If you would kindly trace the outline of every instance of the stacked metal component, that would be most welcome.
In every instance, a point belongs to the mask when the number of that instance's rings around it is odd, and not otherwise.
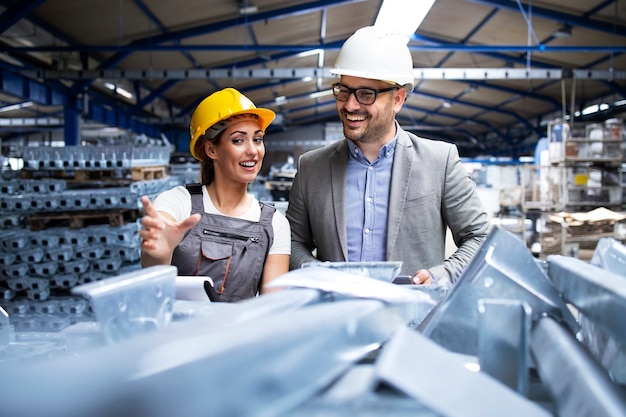
[[[40,231],[18,230],[0,231],[0,262],[3,266],[0,287],[3,291],[0,303],[10,314],[12,324],[18,331],[59,331],[77,321],[85,319],[83,315],[86,311],[83,300],[73,300],[78,297],[67,297],[70,290],[75,286],[112,277],[120,273],[124,269],[137,269],[140,256],[140,242],[137,235],[138,223],[130,223],[117,228],[105,226],[90,226],[77,230],[66,228],[53,228]],[[93,315],[87,318],[93,320]]]
[[[77,322],[94,320],[93,313],[83,297],[70,296],[69,292],[76,286],[113,277],[128,271],[139,269],[140,245],[138,234],[141,196],[147,195],[152,198],[161,192],[181,183],[181,178],[173,176],[149,180],[132,180],[128,175],[128,168],[162,166],[164,171],[169,161],[169,147],[97,146],[65,147],[26,147],[23,152],[25,167],[20,178],[7,178],[0,181],[0,304],[9,313],[11,326],[18,332],[57,332]],[[79,179],[72,174],[84,170],[106,173],[103,181],[83,177]]]
[[[3,411],[12,416],[123,415],[146,416],[287,416],[352,415],[387,416],[622,416],[626,415],[626,402],[623,395],[626,332],[620,321],[626,309],[624,288],[626,252],[620,242],[603,242],[593,263],[556,255],[537,263],[520,239],[496,227],[455,287],[448,288],[399,285],[334,269],[313,266],[290,272],[273,281],[272,286],[283,289],[243,302],[230,304],[174,300],[176,272],[174,267],[155,267],[76,287],[73,292],[89,299],[98,319],[99,329],[64,331],[66,346],[77,346],[76,338],[95,337],[99,342],[84,350],[68,349],[68,357],[27,364],[10,362],[1,364],[0,399]]]
[[[24,169],[31,170],[60,170],[75,169],[92,170],[115,169],[127,169],[132,167],[151,166],[165,166],[169,164],[171,149],[165,146],[136,147],[132,145],[111,145],[107,146],[75,146],[53,147],[24,147],[22,154],[24,162]]]
[[[114,276],[126,270],[139,268],[140,242],[138,236],[139,220],[116,227],[108,225],[89,225],[76,229],[65,226],[31,230],[27,224],[32,221],[31,214],[44,212],[49,213],[61,212],[67,214],[74,210],[100,210],[106,214],[111,208],[127,208],[139,212],[139,200],[142,195],[152,196],[179,183],[175,176],[159,180],[134,182],[126,187],[71,191],[63,190],[64,180],[16,180],[10,184],[18,186],[11,189],[23,193],[14,195],[2,194],[0,199],[5,221],[0,232],[0,291],[0,305],[12,310],[11,321],[19,330],[45,331],[63,329],[74,322],[73,315],[60,308],[66,304],[60,302],[52,303],[51,311],[45,315],[39,314],[44,307],[41,303],[57,296],[64,296],[74,286]],[[9,208],[10,202],[27,201],[42,203],[56,200],[58,208],[54,210],[35,210],[33,203],[21,210],[15,204]],[[31,189],[37,183],[44,186],[49,183],[55,185],[55,193]],[[72,311],[81,312],[81,307],[71,307]],[[6,220],[15,218],[15,222]]]
[[[76,189],[69,189],[67,181],[58,179],[15,179],[8,181],[0,181],[0,209],[3,213],[1,217],[6,225],[12,226],[17,222],[8,220],[22,214],[113,209],[136,209],[140,207],[139,197],[143,195],[153,196],[176,185],[180,184],[180,178],[172,176],[161,179],[140,181],[133,182],[128,185],[102,188]]]

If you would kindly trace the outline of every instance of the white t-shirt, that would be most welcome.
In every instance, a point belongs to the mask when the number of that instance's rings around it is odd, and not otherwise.
[[[153,203],[156,210],[165,212],[171,215],[179,222],[190,216],[192,207],[191,200],[191,195],[183,185],[177,186],[158,195]],[[282,213],[276,210],[273,216],[272,223],[274,239],[268,254],[290,254],[291,250],[291,243],[290,226],[288,221]],[[253,196],[252,203],[249,209],[238,218],[257,222],[260,220],[261,210],[259,203]],[[206,213],[223,215],[225,214],[219,212],[212,202],[205,186],[202,186],[204,208]]]

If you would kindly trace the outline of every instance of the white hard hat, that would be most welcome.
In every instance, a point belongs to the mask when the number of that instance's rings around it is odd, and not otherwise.
[[[405,86],[408,92],[413,90],[414,77],[412,56],[408,47],[408,38],[399,34],[385,32],[374,26],[368,26],[359,29],[345,41],[339,52],[337,59],[330,73],[337,75],[345,75],[384,81]]]

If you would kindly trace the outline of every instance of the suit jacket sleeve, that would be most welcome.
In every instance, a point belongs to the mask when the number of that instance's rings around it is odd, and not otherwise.
[[[463,166],[459,157],[457,146],[450,146],[446,164],[447,168],[443,197],[442,212],[444,220],[451,231],[457,250],[439,266],[431,267],[430,271],[436,276],[440,275],[454,284],[474,257],[487,235],[489,228],[488,218],[476,189],[476,185]]]
[[[488,219],[476,190],[476,186],[462,164],[456,146],[440,141],[427,140],[401,130],[395,152],[389,207],[388,232],[388,260],[403,261],[402,273],[412,275],[422,268],[429,270],[440,284],[454,284],[474,256],[485,238],[489,227]],[[451,230],[454,241],[458,249],[449,258],[445,259],[445,240],[447,227]]]

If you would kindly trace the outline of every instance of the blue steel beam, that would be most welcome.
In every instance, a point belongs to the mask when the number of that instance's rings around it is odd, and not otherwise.
[[[613,4],[617,4],[618,3],[614,0],[605,0],[604,2],[600,3],[590,10],[584,14],[582,15],[586,17],[587,17],[595,14],[607,7]]]
[[[126,111],[118,106],[113,107],[109,105],[105,105],[91,101],[90,101],[88,105],[86,118],[87,117],[92,120],[121,128],[130,130],[135,133],[140,134],[144,134],[149,137],[156,138],[160,137],[161,128],[152,124],[148,124],[140,121],[128,115]]]
[[[489,56],[493,58],[523,65],[529,65],[536,68],[553,68],[553,65],[548,65],[536,60],[529,60],[527,56],[512,57],[499,53],[485,53],[484,55]],[[614,3],[614,0],[607,0],[588,11],[583,15],[586,19],[604,8]],[[618,51],[612,51],[610,55],[588,65],[588,68],[592,68],[600,63],[612,58],[614,53]],[[414,39],[437,44],[439,41],[428,37],[415,35]],[[546,87],[555,82],[556,81],[549,81],[533,89],[535,91]],[[534,95],[531,93],[523,93],[523,95],[542,100],[541,95]],[[551,35],[542,43],[544,44],[554,39]],[[511,7],[511,10],[519,11],[516,7]],[[614,90],[616,86],[614,82],[611,86]],[[465,41],[469,40],[469,37],[465,37]],[[624,89],[617,89],[616,92]],[[484,21],[477,26],[478,28]],[[489,16],[493,14],[492,10]],[[529,55],[527,51],[525,55]],[[449,53],[448,57],[452,55]]]
[[[141,99],[137,101],[136,105],[132,107],[134,107],[137,112],[154,100],[162,95],[166,91],[176,84],[179,81],[172,80],[168,80],[162,84],[156,89],[151,91],[148,95]]]
[[[306,49],[309,49],[317,47],[318,46],[307,46]],[[442,46],[440,45],[438,46],[432,46],[432,48],[441,48]],[[471,48],[479,48],[477,47],[472,45]],[[340,45],[340,43],[337,43],[337,47],[341,46]],[[296,48],[299,50],[302,48],[300,47]],[[459,48],[459,46],[457,45],[454,47]],[[328,46],[325,47],[328,48]],[[216,45],[215,47],[217,47]],[[526,48],[525,46],[524,48]]]
[[[130,45],[136,48],[140,45],[150,45],[165,42],[175,42],[190,37],[198,36],[209,33],[213,33],[221,30],[243,25],[296,15],[321,10],[327,7],[353,3],[361,0],[325,0],[323,1],[316,1],[297,6],[293,6],[263,13],[258,13],[253,15],[195,27],[165,34],[155,37],[151,36],[133,41]],[[98,68],[103,69],[112,68],[128,56],[129,53],[138,50],[133,48],[131,51],[118,52],[100,64]],[[74,86],[73,91],[78,92],[84,90],[92,81],[80,81]]]
[[[240,88],[239,91],[245,94],[255,91],[275,86],[280,86],[291,83],[300,81],[300,79],[287,79],[289,80],[272,81],[244,88]],[[205,97],[199,97],[187,106],[183,108],[177,113],[176,118],[183,117],[191,113],[195,108]],[[272,106],[276,103],[270,102],[272,103],[256,103],[257,106]],[[293,96],[288,99],[292,99],[299,96]],[[303,94],[302,97],[308,96],[308,94]]]
[[[332,46],[328,45],[322,46],[327,49],[332,48],[339,48],[342,42],[336,42],[336,45]],[[279,55],[285,56],[292,55],[294,53],[301,52],[299,49],[298,51],[295,51],[292,53],[283,53]],[[498,59],[504,59],[511,60],[514,58],[507,56],[499,56]],[[305,50],[318,48],[320,47],[316,45],[314,46],[307,46],[306,45]],[[437,45],[430,47],[433,48],[437,48]],[[489,53],[489,55],[496,55],[498,54]],[[519,61],[521,62],[525,61],[520,58]],[[460,46],[456,45],[457,49]],[[256,61],[261,62],[261,59]],[[275,56],[277,56],[280,54],[276,54]],[[240,65],[242,65],[243,66],[241,62]],[[153,96],[152,93],[151,96]],[[258,87],[261,88],[263,87]]]
[[[573,15],[534,5],[531,6],[533,16],[566,24],[620,36],[626,36],[626,26],[614,24],[614,25],[598,20],[593,20],[585,16]],[[510,11],[519,12],[517,2],[506,0],[468,0],[471,2]],[[606,2],[605,6],[614,2]]]
[[[468,35],[461,39],[459,43],[464,44],[468,42],[474,35],[476,33],[497,14],[498,10],[494,8],[489,14],[470,31]],[[435,67],[438,68],[442,66],[453,56],[453,52],[450,52],[436,64]]]
[[[155,23],[162,33],[166,34],[170,32],[168,30],[158,18],[142,0],[134,0],[135,5],[154,23]],[[184,50],[181,47],[181,52],[190,63],[196,68],[200,68],[200,64],[189,52]],[[179,40],[174,40],[175,45],[180,46],[181,45]]]
[[[64,141],[66,146],[74,146],[78,145],[80,133],[79,124],[80,116],[79,118],[80,104],[76,97],[67,97],[67,102],[64,108],[64,118],[63,116],[64,126],[63,130],[64,134]]]
[[[20,20],[24,18],[43,3],[46,1],[44,0],[21,0],[5,10],[0,17],[0,33],[3,33]]]
[[[460,122],[466,121],[466,118],[437,112],[427,109],[418,108],[414,106],[406,106],[409,108],[427,113],[428,114],[440,114],[445,117],[456,119]],[[504,136],[496,129],[492,126],[486,123],[478,121],[474,122],[485,126],[490,132],[495,133],[504,140],[506,140]],[[330,102],[326,102],[324,103],[316,103],[315,105],[307,106],[301,108],[285,111],[286,114],[308,109],[312,107],[330,104]],[[263,88],[267,88],[270,84],[261,84],[241,91],[245,93]],[[300,94],[302,95],[288,97],[288,100],[296,100],[299,98],[307,98],[308,94]],[[510,112],[505,112],[523,123],[526,120]],[[477,106],[472,103],[467,102],[456,99],[455,101],[459,104],[465,104],[469,106]],[[495,111],[494,109],[481,106],[482,111],[480,114],[486,113],[490,111]],[[430,94],[430,98],[447,99],[446,97]],[[269,102],[265,103],[258,103],[262,106],[271,106],[275,104],[274,102]],[[272,84],[277,85],[287,82],[299,81],[297,80],[286,80],[282,82],[275,82]],[[186,111],[191,111],[197,104],[195,101],[193,105],[188,107]],[[509,89],[511,94],[521,94],[517,90]],[[538,131],[532,125],[527,124],[528,128],[534,131]],[[503,91],[508,90],[503,87]],[[180,115],[185,114],[183,111]]]
[[[318,122],[316,123],[331,122],[337,122],[337,114],[335,109],[330,111],[322,112],[312,116],[305,116],[297,118],[293,118],[292,120],[295,124]],[[534,149],[534,144],[530,149],[523,148],[515,144],[508,144],[504,150],[502,146],[498,147],[500,154],[504,152],[512,152],[519,154],[527,153],[533,149]],[[478,140],[476,138],[465,131],[465,130],[452,127],[449,131],[451,132],[457,132],[464,138],[473,143]],[[488,153],[492,151],[480,143],[479,147]],[[404,119],[402,115],[400,115],[397,120],[402,124]],[[445,126],[430,125],[434,128],[445,128]],[[478,121],[475,123],[484,124],[483,122]],[[450,140],[450,134],[446,139]],[[500,132],[496,132],[500,136]],[[489,132],[494,133],[494,130]]]
[[[66,133],[66,140],[71,144],[76,142],[78,126],[72,122],[76,118],[79,111],[87,111],[85,117],[101,122],[129,129],[138,134],[144,133],[150,137],[160,137],[160,128],[130,118],[125,110],[120,108],[113,103],[97,104],[91,101],[88,109],[81,109],[80,101],[69,102],[71,96],[68,92],[44,83],[22,76],[11,71],[0,68],[0,89],[6,94],[32,101],[37,104],[48,106],[64,106],[64,114],[67,119],[69,129]]]
[[[0,80],[1,90],[5,93],[23,99],[27,99],[41,105],[55,106],[58,105],[65,105],[67,97],[63,92],[47,84],[23,76],[14,72],[0,68]]]
[[[509,116],[515,119],[522,124],[534,130],[532,126],[528,121],[517,114],[513,112],[479,104],[455,99],[447,99],[452,103],[465,106],[477,108],[483,110],[504,114]],[[434,95],[434,94],[417,91],[412,93],[414,94],[421,95],[431,99],[435,99],[440,100],[441,96]]]
[[[315,107],[320,107],[333,105],[334,107],[335,101],[333,100],[328,100],[312,105],[303,106],[296,108],[280,111],[283,114],[296,113],[300,111],[305,111]],[[416,106],[405,104],[404,108],[416,111],[420,111],[429,114],[433,114],[430,110]],[[463,122],[468,122],[467,118],[455,115],[439,114],[443,117],[446,117]],[[496,129],[486,122],[478,121],[472,121],[476,124],[483,126],[493,133]],[[336,121],[338,121],[336,109],[325,113],[320,113],[320,115],[327,115],[323,117],[335,116]],[[260,103],[259,106],[269,106],[273,104],[273,102],[269,102],[265,103]],[[401,113],[396,116],[400,119],[407,119]],[[431,124],[432,127],[446,128],[448,126],[440,126]],[[305,118],[300,118],[300,121],[307,119]],[[411,122],[415,122],[412,119]],[[455,129],[453,126],[451,129]]]
[[[139,46],[127,45],[83,45],[61,46],[39,46],[19,47],[0,45],[0,52],[9,53],[19,53],[42,52],[54,53],[71,52],[109,52],[114,51],[120,54],[128,55],[133,52],[175,52],[183,50],[193,52],[211,52],[240,51],[263,52],[281,50],[296,54],[314,49],[338,50],[343,42],[335,42],[327,44],[305,44],[295,45],[291,44],[241,45],[232,44],[190,45],[160,45],[148,44]],[[425,52],[445,52],[490,53],[499,52],[522,53],[569,53],[592,52],[622,53],[626,52],[626,46],[622,45],[555,46],[543,45],[485,45],[475,44],[467,45],[452,43],[440,43],[436,45],[422,45],[408,44],[410,51]],[[107,68],[102,65],[98,69]],[[506,56],[509,60],[515,58]]]
[[[137,51],[141,47],[148,47],[151,45],[159,44],[217,32],[222,30],[258,22],[262,22],[290,16],[313,12],[328,7],[335,6],[357,2],[358,0],[327,0],[323,1],[316,1],[296,6],[292,6],[267,12],[259,13],[244,17],[235,18],[171,32],[157,36],[151,36],[133,41],[128,46],[132,48],[127,51],[123,49],[101,64],[99,68],[110,68],[122,61],[131,52]]]
[[[4,92],[32,101],[38,104],[52,106],[61,104],[64,108],[64,117],[66,121],[64,130],[65,142],[69,145],[76,144],[78,137],[78,115],[80,111],[86,110],[85,117],[104,123],[108,123],[112,120],[121,122],[120,127],[129,129],[138,134],[145,134],[151,137],[160,137],[160,129],[136,120],[129,119],[124,112],[110,111],[106,107],[116,107],[113,102],[104,107],[91,103],[88,109],[81,109],[81,103],[75,100],[77,92],[68,90],[65,86],[53,80],[44,83],[19,75],[19,71],[24,68],[15,67],[8,70],[2,70],[10,64],[3,64],[0,68],[0,84]],[[0,17],[0,32],[4,31],[21,19],[26,18],[63,41],[72,44],[76,45],[76,41],[40,19],[33,15],[28,15],[46,0],[21,1],[14,7],[4,12]],[[72,101],[73,105],[67,105]]]

